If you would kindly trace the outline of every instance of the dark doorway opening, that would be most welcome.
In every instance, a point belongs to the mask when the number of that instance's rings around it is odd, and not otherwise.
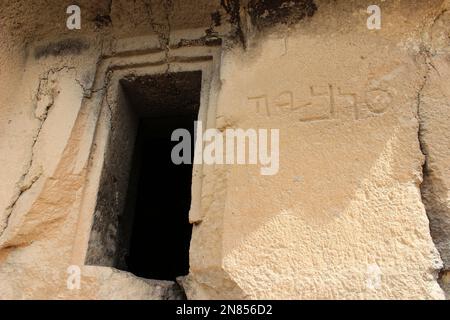
[[[135,152],[134,165],[138,169],[131,169],[139,175],[130,181],[138,186],[130,185],[129,201],[135,202],[134,219],[131,235],[129,253],[126,259],[128,270],[138,276],[152,279],[173,280],[178,276],[189,274],[189,246],[192,228],[188,220],[191,198],[192,166],[188,164],[174,165],[171,159],[171,152],[176,142],[171,142],[171,135],[174,130],[181,128],[188,129],[193,137],[195,116],[183,116],[184,117],[156,118],[142,119],[139,128]]]
[[[175,165],[171,158],[172,149],[178,142],[171,141],[172,132],[180,128],[187,129],[194,138],[194,123],[197,119],[200,102],[201,80],[201,71],[194,71],[125,78],[120,81],[119,96],[113,110],[111,131],[106,152],[86,263],[88,264],[112,266],[132,273],[140,277],[161,280],[171,280],[189,273],[189,250],[192,228],[188,218],[191,201],[192,164]],[[194,153],[192,148],[191,157]]]

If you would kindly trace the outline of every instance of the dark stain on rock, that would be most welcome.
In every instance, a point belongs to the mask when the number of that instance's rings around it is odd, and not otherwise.
[[[227,12],[228,18],[229,23],[233,26],[233,36],[239,40],[245,49],[245,38],[244,33],[242,29],[242,24],[240,16],[240,12],[241,8],[240,0],[221,0],[221,4],[222,8]]]
[[[110,16],[111,15],[105,15],[97,14],[95,18],[94,19],[95,26],[99,29],[112,25],[112,20]]]
[[[183,47],[204,46],[208,46],[212,47],[217,46],[221,46],[222,44],[222,39],[216,36],[212,35],[211,36],[207,34],[207,35],[197,39],[182,39],[177,43],[176,47],[179,48]]]
[[[248,11],[253,25],[256,26],[259,30],[278,24],[292,25],[305,18],[313,16],[317,9],[317,7],[313,0],[250,0]]]
[[[221,25],[221,18],[222,20],[221,13],[218,11],[216,11],[211,14],[211,16],[212,22],[214,27],[217,27]]]
[[[83,41],[79,39],[65,39],[60,41],[50,43],[46,45],[40,46],[35,49],[34,55],[37,60],[44,57],[54,56],[78,55],[89,48],[89,44],[88,44]]]
[[[246,47],[245,33],[242,27],[246,24],[242,20],[241,14],[247,12],[252,24],[256,29],[261,30],[274,26],[278,24],[292,25],[307,17],[313,16],[317,10],[317,6],[313,0],[250,0],[243,6],[240,0],[221,0],[221,5],[228,16],[228,21],[233,27],[233,32],[232,36],[240,41],[244,48]]]

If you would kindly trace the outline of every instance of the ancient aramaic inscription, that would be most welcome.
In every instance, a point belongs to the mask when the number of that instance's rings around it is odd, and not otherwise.
[[[362,93],[343,86],[337,86],[331,84],[324,86],[310,86],[307,91],[307,94],[300,94],[290,90],[282,91],[275,94],[263,94],[248,97],[248,102],[255,110],[259,114],[269,117],[286,114],[298,115],[298,120],[305,122],[310,122],[330,120],[339,120],[343,121],[354,120],[360,120],[382,115],[390,110],[392,102],[392,94],[386,90],[378,88],[368,90]]]

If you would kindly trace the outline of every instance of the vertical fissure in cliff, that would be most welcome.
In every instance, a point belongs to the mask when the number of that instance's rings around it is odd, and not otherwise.
[[[189,222],[189,213],[191,202],[192,164],[174,164],[171,158],[171,152],[176,142],[171,139],[173,131],[177,129],[187,129],[194,137],[194,123],[197,119],[199,110],[202,73],[198,71],[170,73],[143,76],[131,76],[123,78],[119,84],[117,102],[111,102],[111,120],[114,124],[111,130],[102,171],[100,185],[88,249],[86,264],[108,266],[130,272],[142,278],[174,281],[177,277],[189,274],[189,252],[192,226]]]

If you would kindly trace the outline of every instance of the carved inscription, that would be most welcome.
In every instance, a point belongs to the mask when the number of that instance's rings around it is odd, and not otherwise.
[[[381,115],[387,112],[391,108],[392,100],[392,94],[386,90],[378,88],[370,89],[362,93],[343,86],[337,86],[331,84],[324,86],[310,86],[307,95],[300,95],[288,90],[280,92],[274,95],[263,94],[248,97],[248,102],[255,110],[259,114],[270,117],[278,115],[289,114],[300,117],[298,119],[302,122],[311,122],[329,120],[347,121],[354,120],[360,120]]]

